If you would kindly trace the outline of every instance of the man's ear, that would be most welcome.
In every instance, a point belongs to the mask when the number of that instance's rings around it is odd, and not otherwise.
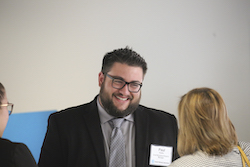
[[[101,87],[102,83],[103,85],[104,79],[104,75],[101,71],[98,76],[99,87]]]

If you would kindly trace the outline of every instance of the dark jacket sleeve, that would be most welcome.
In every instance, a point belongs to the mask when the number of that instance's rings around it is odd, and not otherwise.
[[[37,167],[36,161],[35,161],[33,156],[30,151],[26,145],[22,143],[17,143],[9,141],[11,140],[0,138],[0,166],[3,167]]]
[[[49,118],[47,130],[41,151],[38,167],[65,167],[88,166],[101,166],[105,167],[106,163],[103,140],[103,136],[97,106],[96,99],[89,103],[77,106],[71,107],[61,111],[52,114]]]
[[[15,149],[13,157],[14,166],[17,167],[37,167],[35,160],[27,146],[21,143],[17,144],[15,144]]]
[[[41,152],[38,165],[40,166],[38,167],[62,167],[67,166],[66,164],[66,160],[64,159],[62,155],[63,153],[61,149],[60,140],[61,142],[59,135],[59,130],[57,126],[56,119],[54,114],[53,114],[49,116],[48,122],[47,133],[46,133]]]

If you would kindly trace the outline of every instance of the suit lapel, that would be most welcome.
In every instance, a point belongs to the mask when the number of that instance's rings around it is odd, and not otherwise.
[[[85,121],[88,129],[89,131],[90,136],[93,143],[94,149],[98,159],[100,165],[98,166],[102,167],[106,167],[106,161],[104,147],[103,139],[103,135],[100,123],[100,120],[97,107],[96,100],[98,98],[95,98],[95,100],[91,102],[87,112],[83,115]]]
[[[147,150],[148,146],[148,132],[149,126],[148,121],[148,117],[141,107],[137,107],[139,108],[135,111],[135,145],[136,163],[136,167],[144,167],[148,165],[148,154]]]
[[[148,151],[148,129],[149,129],[148,116],[144,111],[143,113],[143,109],[139,106],[137,110],[134,113],[135,117],[134,122],[135,120],[135,145],[136,163],[136,167],[144,167],[148,165],[149,154]],[[106,167],[106,161],[104,147],[102,129],[101,130],[100,120],[99,116],[96,102],[97,98],[90,103],[88,110],[83,116],[90,134],[91,139],[93,142],[94,149],[96,153],[100,166],[101,167]]]

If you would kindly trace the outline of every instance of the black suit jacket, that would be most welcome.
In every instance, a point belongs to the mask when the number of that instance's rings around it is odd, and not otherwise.
[[[36,163],[30,151],[27,146],[21,143],[14,143],[6,139],[0,138],[0,166],[3,167],[37,167]]]
[[[104,149],[103,136],[97,106],[97,96],[92,102],[51,114],[49,118],[47,131],[41,151],[38,167],[106,167],[106,162]],[[179,156],[176,151],[177,139],[177,133],[178,129],[175,116],[165,112],[149,108],[140,105],[134,113],[135,129],[135,141],[136,167],[145,167],[149,166],[150,145],[153,144],[173,147],[173,160]]]

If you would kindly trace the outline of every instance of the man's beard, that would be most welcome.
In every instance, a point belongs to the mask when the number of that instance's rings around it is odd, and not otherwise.
[[[134,112],[137,108],[139,104],[141,97],[141,93],[138,99],[134,102],[129,104],[129,106],[124,110],[119,110],[114,104],[111,98],[109,98],[109,96],[107,92],[105,91],[104,84],[102,84],[101,87],[99,96],[100,96],[101,103],[103,106],[103,107],[108,114],[118,118],[119,117],[125,117],[130,114]],[[128,99],[131,100],[132,100],[132,98]]]

